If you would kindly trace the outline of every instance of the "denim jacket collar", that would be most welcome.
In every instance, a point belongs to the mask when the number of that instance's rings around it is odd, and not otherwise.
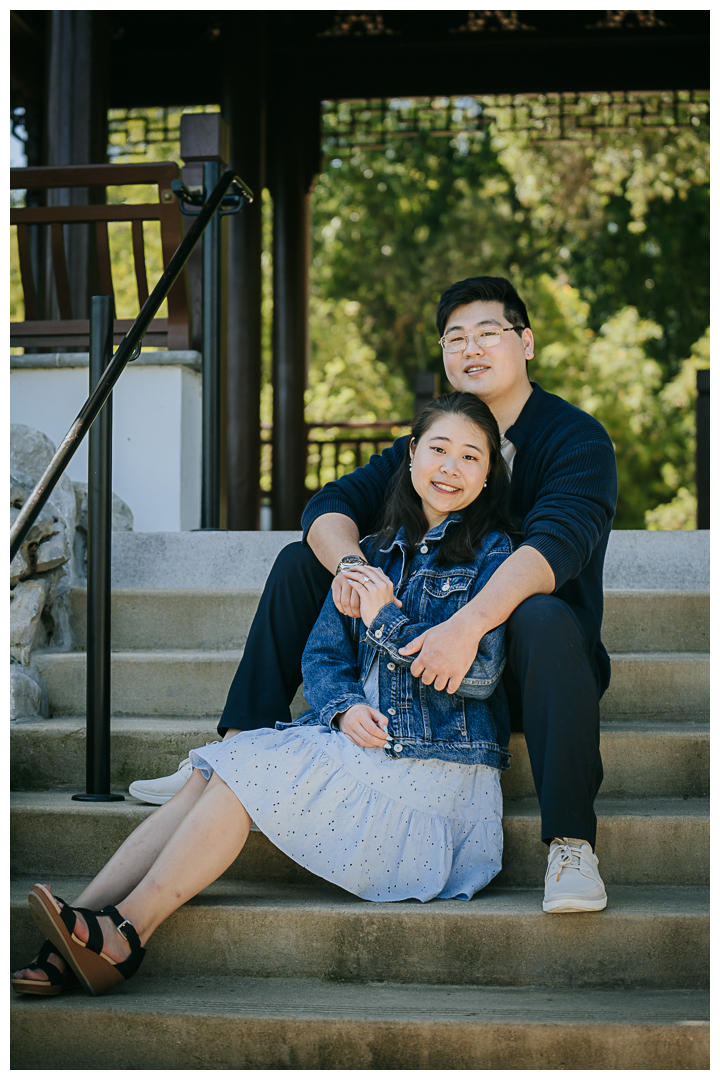
[[[463,515],[461,511],[451,513],[438,525],[429,530],[424,538],[425,542],[430,541],[430,542],[442,540],[449,525],[462,521]],[[402,525],[389,547],[380,549],[383,554],[392,551],[395,546],[398,546],[404,554],[409,546],[405,530]]]

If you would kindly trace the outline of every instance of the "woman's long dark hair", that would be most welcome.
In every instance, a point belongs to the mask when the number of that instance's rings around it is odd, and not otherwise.
[[[439,561],[443,564],[457,564],[471,561],[485,536],[496,530],[518,536],[518,526],[509,509],[510,482],[506,465],[502,457],[500,434],[496,420],[489,408],[473,394],[456,392],[433,399],[419,411],[414,421],[404,460],[391,483],[380,528],[373,545],[374,553],[389,544],[403,525],[408,540],[410,558],[414,555],[421,540],[428,530],[428,524],[423,511],[421,498],[413,486],[409,468],[411,445],[417,446],[421,438],[441,415],[457,415],[469,420],[485,435],[490,450],[490,467],[487,477],[487,485],[473,503],[464,509],[462,521],[447,529],[438,549]]]

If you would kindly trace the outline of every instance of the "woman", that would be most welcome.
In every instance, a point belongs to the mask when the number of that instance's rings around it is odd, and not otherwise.
[[[171,913],[223,873],[242,850],[253,820],[278,847],[311,871],[368,900],[470,898],[499,872],[502,848],[500,771],[508,767],[509,719],[500,677],[504,664],[502,626],[482,639],[476,659],[455,695],[440,691],[410,675],[413,658],[398,651],[430,626],[446,620],[477,594],[511,550],[508,485],[497,425],[488,408],[471,394],[454,394],[431,402],[419,413],[378,534],[363,541],[362,550],[375,564],[343,571],[361,601],[359,620],[339,614],[330,595],[311,634],[303,659],[304,692],[312,708],[293,724],[241,732],[228,731],[223,741],[191,752],[193,774],[183,788],[129,837],[72,907],[52,895],[47,886],[35,885],[29,897],[33,918],[49,939],[33,967],[17,973],[12,983],[18,992],[59,993],[65,960],[90,992],[100,994],[137,971],[152,933]]]

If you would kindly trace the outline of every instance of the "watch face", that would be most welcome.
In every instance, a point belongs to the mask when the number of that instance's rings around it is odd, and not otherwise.
[[[365,561],[361,556],[352,555],[343,558],[338,565],[337,572],[355,565],[367,565],[366,559]]]

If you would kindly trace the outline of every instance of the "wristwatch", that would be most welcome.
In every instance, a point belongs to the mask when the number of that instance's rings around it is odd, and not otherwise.
[[[336,576],[343,570],[362,565],[368,565],[367,561],[359,555],[348,555],[341,559],[336,570]]]

